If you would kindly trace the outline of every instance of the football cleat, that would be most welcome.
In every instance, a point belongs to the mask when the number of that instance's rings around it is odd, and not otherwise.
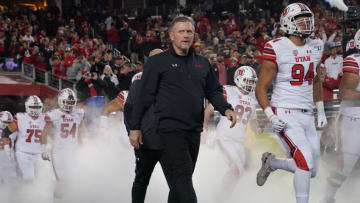
[[[262,155],[262,166],[257,174],[257,185],[259,186],[263,186],[265,183],[267,179],[271,172],[275,171],[275,169],[271,168],[270,164],[271,158],[272,160],[275,156],[272,153],[266,152]]]

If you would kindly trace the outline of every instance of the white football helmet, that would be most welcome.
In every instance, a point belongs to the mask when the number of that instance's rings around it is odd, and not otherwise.
[[[356,49],[360,49],[360,28],[356,33],[354,37],[354,40]]]
[[[61,109],[67,112],[71,112],[74,107],[76,106],[77,100],[75,92],[71,89],[70,88],[66,88],[62,90],[61,90],[58,97],[58,104]]]
[[[237,86],[241,89],[248,93],[252,92],[255,90],[257,79],[257,75],[255,71],[252,67],[248,66],[240,66],[235,72],[234,77],[234,81]]]
[[[132,80],[132,84],[135,80],[140,80],[142,76],[142,72],[138,72],[140,73],[137,73],[133,76],[131,82]]]
[[[289,5],[283,10],[283,11],[280,18],[280,29],[289,35],[295,35],[300,37],[305,38],[309,37],[314,31],[314,16],[311,10],[305,4],[301,3],[294,3]],[[295,20],[297,19],[295,18],[302,16],[307,17]],[[300,25],[303,24],[304,28],[302,29],[301,30]]]
[[[29,96],[25,102],[25,109],[27,114],[33,117],[38,117],[42,112],[43,108],[43,104],[41,100],[38,96],[34,95],[33,96]]]
[[[4,111],[0,112],[0,129],[5,129],[7,126],[8,125],[13,121],[13,117],[11,113],[7,111]]]

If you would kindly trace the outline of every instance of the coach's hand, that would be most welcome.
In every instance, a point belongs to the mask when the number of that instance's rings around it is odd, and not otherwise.
[[[140,130],[131,130],[129,136],[129,138],[131,145],[137,149],[139,149],[140,144],[143,144],[142,139],[142,134]]]
[[[327,124],[327,119],[325,113],[326,112],[318,112],[317,117],[318,128],[322,128],[326,126],[325,125]]]
[[[277,115],[273,115],[270,119],[271,124],[273,129],[275,133],[280,133],[286,126],[286,122],[280,119],[279,118]]]
[[[234,113],[235,112],[229,109],[228,108],[225,112],[225,116],[228,117],[226,118],[232,122],[230,126],[230,128],[233,128],[235,125],[237,120],[236,118],[236,114]]]

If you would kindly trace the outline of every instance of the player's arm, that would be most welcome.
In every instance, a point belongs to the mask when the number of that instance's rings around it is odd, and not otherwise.
[[[270,103],[267,96],[267,91],[272,81],[275,77],[277,72],[277,65],[272,61],[268,60],[264,60],[263,64],[262,65],[257,84],[255,90],[255,94],[258,102],[261,107],[263,108],[264,112],[272,125],[273,130],[277,133],[281,132],[285,127],[287,123],[283,121],[276,116],[270,106]]]
[[[323,128],[327,123],[327,120],[324,108],[323,95],[323,81],[325,77],[325,71],[323,67],[319,64],[318,65],[316,68],[317,75],[314,77],[313,84],[313,99],[315,103],[317,111],[317,120],[318,126],[319,128]]]
[[[323,81],[325,77],[325,73],[323,68],[322,68],[320,64],[316,67],[316,70],[317,74],[314,78],[313,83],[313,99],[315,103],[321,101],[323,101]]]
[[[268,99],[267,92],[267,91],[270,86],[272,81],[275,77],[277,72],[277,67],[275,63],[269,60],[264,60],[263,64],[262,64],[260,73],[258,79],[258,81],[256,85],[255,92],[256,97],[259,104],[264,110],[268,108],[270,108],[270,103]]]
[[[5,144],[5,145],[10,143],[10,135],[18,130],[18,127],[16,121],[14,121],[11,123],[2,131],[1,138],[2,143]]]
[[[79,144],[83,144],[84,140],[84,138],[85,140],[88,134],[87,128],[85,123],[86,123],[84,119],[83,119],[80,124],[79,131],[78,142]]]
[[[110,113],[118,111],[123,111],[124,109],[124,105],[119,100],[115,98],[106,105],[105,106],[103,109],[102,114],[102,116],[106,116],[107,117]]]
[[[205,108],[204,117],[204,125],[203,123],[204,129],[207,129],[207,126],[210,119],[211,115],[213,115],[214,111],[214,107],[210,104]]]
[[[357,91],[356,88],[359,82],[359,74],[354,72],[344,72],[341,80],[340,87],[340,98],[344,100],[359,100],[360,98],[360,91]]]
[[[41,145],[45,145],[47,144],[47,140],[48,134],[50,134],[52,131],[53,127],[53,123],[51,122],[46,122],[45,126],[42,132],[40,140]]]
[[[41,135],[40,139],[41,149],[41,155],[43,160],[47,160],[50,161],[50,155],[46,147],[47,143],[47,138],[49,133],[50,134],[52,131],[54,126],[52,122],[46,115],[46,123]]]
[[[262,129],[261,129],[259,124],[257,120],[258,119],[251,119],[249,123],[250,125],[250,129],[257,135],[261,134],[262,133]]]

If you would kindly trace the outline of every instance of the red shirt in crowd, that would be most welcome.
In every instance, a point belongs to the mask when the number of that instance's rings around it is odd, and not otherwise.
[[[217,65],[219,76],[219,81],[221,85],[227,85],[227,74],[226,70],[225,65],[224,63],[217,63]]]
[[[107,31],[108,41],[111,42],[117,42],[119,41],[118,30],[115,28],[113,27],[108,30]]]

